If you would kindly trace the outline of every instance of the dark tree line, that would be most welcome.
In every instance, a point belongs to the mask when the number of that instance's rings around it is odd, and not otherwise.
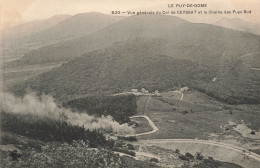
[[[102,132],[98,130],[87,130],[82,126],[73,125],[64,121],[60,120],[55,120],[48,118],[40,118],[36,116],[28,115],[24,115],[14,114],[2,112],[1,119],[2,127],[2,131],[10,132],[24,136],[34,139],[38,139],[45,142],[54,142],[52,141],[72,143],[74,139],[75,140],[82,140],[87,143],[88,143],[90,147],[96,147],[100,146],[113,145],[113,143],[108,142]]]
[[[120,96],[109,96],[93,97],[89,97],[81,98],[69,101],[63,104],[64,107],[69,107],[73,109],[73,110],[82,111],[80,112],[86,111],[88,114],[97,116],[98,117],[102,116],[102,115],[106,116],[111,115],[114,119],[120,123],[130,122],[129,121],[129,117],[135,114],[136,114],[137,110],[136,100],[136,96],[132,95],[124,95]]]

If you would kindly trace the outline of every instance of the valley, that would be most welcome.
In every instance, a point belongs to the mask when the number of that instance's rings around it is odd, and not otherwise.
[[[13,28],[6,32],[3,64],[3,102],[1,106],[1,166],[6,167],[51,167],[117,167],[156,168],[160,167],[195,168],[258,168],[260,160],[260,87],[259,36],[255,31],[254,25],[238,20],[231,20],[230,25],[226,25],[227,18],[213,24],[195,23],[173,16],[161,15],[135,15],[127,17],[107,15],[95,12],[72,15],[63,15]]]

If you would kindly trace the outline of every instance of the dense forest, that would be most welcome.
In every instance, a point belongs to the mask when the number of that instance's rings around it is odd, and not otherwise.
[[[94,115],[98,117],[111,115],[117,122],[122,123],[129,122],[129,117],[137,113],[137,111],[136,96],[132,95],[122,95],[120,96],[105,96],[87,97],[75,99],[67,102],[63,104],[64,107],[68,107],[72,109],[72,110],[76,110],[81,112],[86,111],[90,115]]]
[[[208,83],[204,83],[199,81],[197,85],[191,85],[196,89],[208,95],[217,99],[225,102],[229,104],[260,104],[260,81],[259,83],[260,76],[259,72],[255,70],[250,68],[242,61],[238,59],[232,59],[225,62],[222,66],[218,68],[217,72],[215,73],[216,81],[212,81]]]
[[[232,104],[258,104],[260,99],[259,94],[260,84],[258,79],[260,78],[258,71],[250,68],[241,60],[235,57],[219,60],[218,64],[210,65],[205,65],[189,60],[184,60],[178,59],[165,55],[155,55],[151,53],[142,53],[140,47],[138,49],[130,42],[122,46],[116,43],[114,48],[109,48],[104,51],[95,51],[84,55],[48,72],[43,73],[36,77],[34,77],[23,83],[18,84],[9,89],[17,95],[22,95],[27,88],[42,94],[42,93],[51,94],[57,99],[62,101],[66,101],[71,98],[84,95],[101,95],[99,94],[109,95],[136,88],[138,89],[145,88],[152,92],[156,90],[161,92],[173,89],[173,88],[187,86],[198,90],[227,103]],[[131,49],[137,50],[136,53],[131,53]],[[213,81],[214,77],[217,80]]]
[[[64,142],[71,143],[75,140],[82,140],[87,143],[92,147],[105,146],[110,144],[106,139],[102,132],[95,130],[91,131],[86,129],[82,126],[76,126],[61,120],[59,121],[48,118],[40,118],[36,116],[30,115],[22,115],[2,112],[1,115],[2,131],[14,133],[20,135],[25,136],[32,139],[38,139],[45,142],[54,142],[52,141],[60,142]]]

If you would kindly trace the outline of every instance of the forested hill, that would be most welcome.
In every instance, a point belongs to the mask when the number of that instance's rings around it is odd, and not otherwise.
[[[30,79],[23,83],[14,86],[11,90],[18,94],[22,94],[27,87],[40,93],[50,93],[61,100],[80,95],[90,95],[98,93],[105,93],[107,94],[116,93],[134,88],[140,88],[145,87],[151,91],[158,90],[162,91],[170,89],[174,87],[187,86],[195,88],[221,100],[231,103],[259,103],[259,72],[247,65],[247,57],[242,56],[252,53],[260,53],[260,43],[259,36],[252,34],[220,27],[212,25],[191,23],[176,17],[168,16],[154,16],[134,16],[128,17],[105,28],[97,32],[87,36],[38,49],[31,52],[20,60],[20,63],[39,63],[67,61],[69,62],[50,71]],[[214,77],[218,80],[212,81]]]
[[[49,93],[60,99],[64,100],[79,95],[83,95],[103,93],[111,94],[134,88],[140,88],[144,87],[151,91],[159,90],[162,91],[171,89],[177,86],[189,86],[198,89],[211,95],[212,96],[231,103],[257,103],[259,84],[258,80],[259,76],[258,72],[248,69],[242,62],[237,59],[228,59],[224,61],[220,69],[213,66],[208,66],[204,64],[200,64],[187,60],[176,59],[172,56],[158,55],[158,46],[164,42],[162,39],[154,38],[135,38],[127,41],[116,43],[109,48],[88,53],[61,66],[31,79],[24,83],[17,85],[11,90],[20,95],[27,87],[40,93]],[[180,53],[187,53],[187,48],[178,47],[173,54]],[[212,79],[217,76],[218,78],[217,82],[212,82]]]

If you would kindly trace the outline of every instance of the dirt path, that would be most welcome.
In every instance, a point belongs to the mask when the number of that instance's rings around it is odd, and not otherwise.
[[[132,134],[126,136],[138,136],[151,134],[158,131],[159,130],[156,126],[151,120],[148,116],[142,115],[138,115],[140,116],[134,116],[130,117],[130,119],[135,118],[145,118],[149,123],[153,130],[152,131],[136,134]]]
[[[160,143],[177,142],[182,142],[195,143],[212,145],[227,148],[233,150],[234,150],[241,153],[258,161],[260,161],[260,157],[259,155],[252,152],[246,150],[242,148],[238,147],[228,144],[218,142],[207,140],[186,139],[151,139],[149,140],[143,140],[141,141],[156,143]],[[144,116],[134,116],[129,118],[137,118],[141,117],[147,119],[150,125],[153,129],[152,131],[142,133],[131,135],[132,136],[138,136],[151,134],[158,131],[159,130],[156,126],[148,116],[142,115]]]
[[[250,66],[250,68],[254,70],[258,70],[259,72],[260,69],[256,68]]]
[[[169,143],[174,143],[178,142],[182,143],[193,143],[211,145],[221,147],[236,151],[244,155],[256,160],[260,162],[260,155],[257,154],[244,149],[239,147],[228,144],[218,142],[207,140],[188,139],[150,139],[148,140],[141,140],[142,142],[142,144],[152,143],[156,144]],[[145,118],[149,123],[153,130],[148,132],[141,133],[127,136],[137,136],[148,135],[156,132],[159,130],[153,122],[148,116],[144,115],[141,115],[137,116],[133,116],[129,118]],[[181,94],[180,100],[184,99],[183,98],[183,93],[182,93],[179,91],[174,91],[172,92],[177,92]],[[146,110],[145,108],[144,110]],[[147,101],[146,102],[147,104]]]
[[[180,95],[180,100],[183,100],[184,94],[182,92],[175,90],[177,91],[170,91],[173,92],[181,94]]]
[[[154,144],[173,143],[177,143],[177,142],[181,143],[185,143],[200,144],[211,145],[220,147],[232,150],[240,153],[245,156],[249,157],[255,160],[260,162],[260,155],[242,148],[228,144],[207,140],[188,139],[150,139],[148,140],[142,140],[138,141],[141,142],[144,146],[150,143],[150,144]],[[141,116],[134,116],[130,118],[136,118],[141,117],[147,119],[150,125],[153,129],[152,131],[142,133],[131,135],[128,136],[138,136],[151,134],[158,131],[159,130],[156,126],[148,116],[143,115]],[[152,156],[150,153],[140,152],[139,151],[138,155],[148,156]],[[154,158],[154,155],[153,156]]]
[[[208,140],[204,140],[188,139],[151,139],[149,140],[140,140],[140,142],[145,141],[146,144],[150,143],[153,144],[172,143],[170,142],[175,143],[175,142],[184,143],[194,143],[201,144],[212,145],[229,149],[236,151],[254,159],[258,161],[260,161],[260,155],[254,153],[239,147],[228,144]]]

